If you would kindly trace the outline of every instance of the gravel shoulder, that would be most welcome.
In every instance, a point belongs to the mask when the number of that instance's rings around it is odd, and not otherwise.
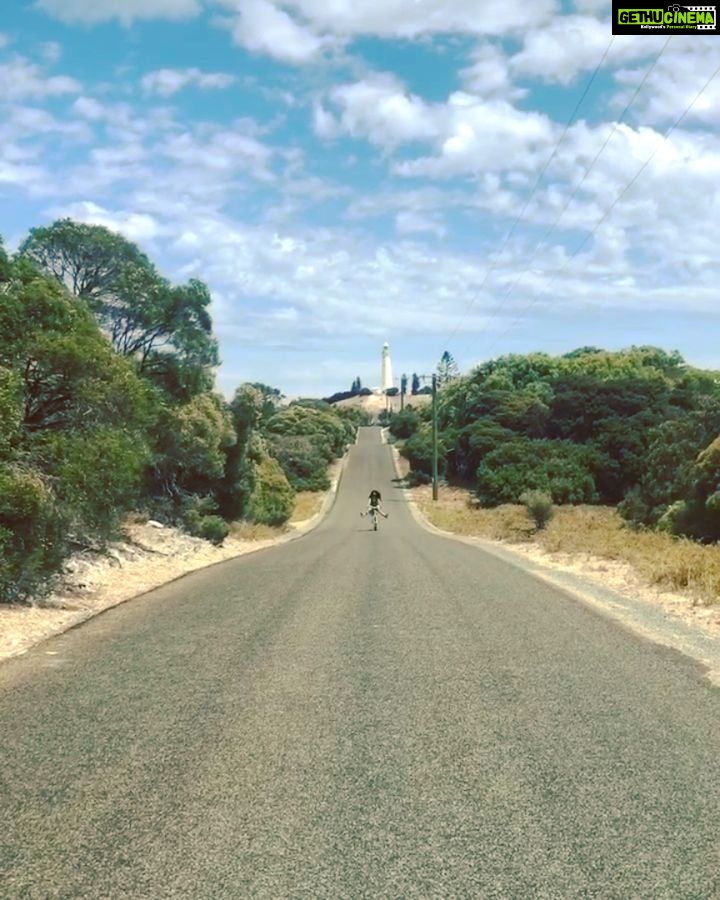
[[[68,630],[108,609],[130,600],[197,570],[300,537],[317,526],[332,505],[347,457],[330,467],[331,488],[326,492],[320,511],[310,519],[293,522],[284,530],[271,537],[258,540],[245,540],[229,535],[220,547],[171,527],[161,527],[148,523],[132,522],[124,525],[123,540],[112,542],[104,552],[83,551],[68,558],[54,590],[48,595],[27,606],[0,605],[0,661],[20,655],[44,640]]]

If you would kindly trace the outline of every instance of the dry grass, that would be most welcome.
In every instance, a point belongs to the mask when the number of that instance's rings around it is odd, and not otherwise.
[[[293,523],[302,522],[311,518],[319,512],[321,508],[324,496],[324,492],[303,491],[297,493],[295,499],[295,506],[289,522]]]
[[[287,532],[287,528],[283,526],[277,527],[242,521],[238,521],[230,524],[230,537],[243,541],[261,541],[275,538]]]
[[[510,542],[533,542],[549,553],[584,554],[627,563],[648,583],[663,589],[688,592],[695,602],[710,605],[720,603],[720,547],[700,545],[688,540],[675,538],[666,534],[634,530],[625,523],[613,508],[584,506],[572,507],[556,507],[554,517],[545,529],[536,532],[523,506],[502,506],[491,510],[474,507],[467,492],[444,488],[437,503],[432,502],[429,488],[416,488],[413,493],[420,509],[430,522],[440,528],[464,535],[473,535]]]

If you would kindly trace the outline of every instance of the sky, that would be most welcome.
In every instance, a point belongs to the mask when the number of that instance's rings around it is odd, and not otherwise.
[[[592,0],[94,0],[3,0],[0,12],[0,234],[13,251],[31,228],[65,217],[109,227],[137,243],[173,282],[199,277],[211,288],[213,320],[222,355],[217,387],[229,396],[242,381],[263,381],[290,396],[321,396],[348,388],[357,375],[369,388],[379,385],[381,346],[389,341],[395,375],[432,372],[446,349],[464,370],[502,354],[541,351],[555,355],[588,345],[612,349],[648,344],[679,351],[691,364],[720,370],[720,36],[611,36],[609,3]]]

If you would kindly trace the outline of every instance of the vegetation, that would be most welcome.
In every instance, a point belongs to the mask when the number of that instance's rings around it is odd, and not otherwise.
[[[465,535],[472,535],[515,543],[533,542],[546,551],[577,555],[588,555],[615,562],[628,564],[642,581],[663,590],[688,592],[694,604],[715,604],[720,598],[720,548],[716,546],[702,546],[690,540],[648,530],[636,530],[612,508],[601,506],[568,506],[555,509],[551,521],[539,530],[527,515],[527,506],[503,505],[490,509],[467,503],[466,491],[443,491],[439,502],[432,502],[428,496],[419,498],[419,506],[425,516],[439,528]]]
[[[364,414],[310,401],[283,407],[280,390],[261,384],[240,385],[230,403],[215,391],[214,374],[219,356],[209,313],[210,292],[200,280],[177,286],[164,278],[136,245],[108,229],[64,220],[31,231],[14,258],[9,258],[0,239],[0,495],[0,602],[22,601],[42,589],[73,547],[100,546],[116,534],[128,513],[136,509],[215,543],[223,542],[232,523],[243,521],[250,527],[282,526],[293,513],[296,487],[325,487],[328,463],[344,452]]]
[[[442,378],[438,397],[439,471],[449,482],[470,487],[482,505],[489,507],[518,503],[527,491],[545,492],[554,504],[600,504],[614,506],[634,526],[655,527],[706,542],[720,540],[720,389],[716,375],[688,367],[679,354],[650,347],[634,347],[616,353],[586,346],[558,358],[541,353],[501,357],[483,364],[467,376]],[[415,483],[427,478],[431,472],[430,409],[405,410],[392,418],[391,429],[410,464]],[[452,358],[447,354],[440,363],[449,374]]]

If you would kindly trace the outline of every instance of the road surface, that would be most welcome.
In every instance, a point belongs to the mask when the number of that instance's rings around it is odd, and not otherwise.
[[[0,896],[11,898],[483,898],[719,898],[720,894],[720,704],[717,692],[688,659],[638,638],[569,596],[482,551],[424,531],[414,522],[394,482],[390,453],[375,429],[364,429],[350,456],[334,508],[318,529],[300,540],[199,572],[119,607],[0,666]],[[390,516],[375,534],[359,515],[372,485],[382,490]]]

